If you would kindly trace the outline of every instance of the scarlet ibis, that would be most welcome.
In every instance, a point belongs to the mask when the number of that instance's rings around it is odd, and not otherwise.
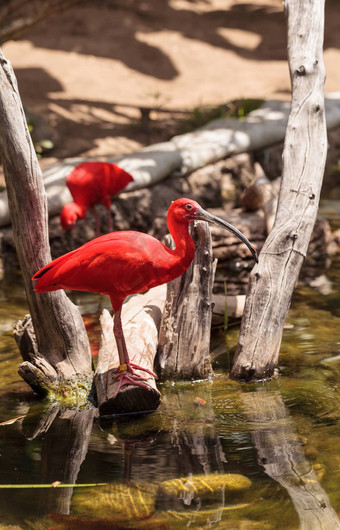
[[[97,161],[88,161],[77,165],[67,177],[66,182],[74,201],[65,205],[61,212],[60,217],[61,225],[65,231],[70,231],[74,226],[77,220],[85,217],[87,213],[88,209],[92,209],[94,213],[96,221],[96,234],[99,235],[100,227],[100,222],[99,217],[95,209],[95,204],[102,204],[108,209],[108,230],[110,233],[113,229],[112,220],[110,212],[111,197],[123,190],[130,182],[134,180],[132,176],[117,165],[112,163]]]
[[[113,329],[118,351],[120,364],[116,371],[115,377],[119,382],[116,395],[122,386],[129,384],[150,388],[143,382],[148,379],[137,374],[134,369],[142,370],[154,376],[152,372],[131,362],[128,354],[121,322],[121,313],[123,302],[127,296],[145,291],[153,287],[169,282],[179,276],[188,268],[194,257],[195,249],[194,243],[188,229],[190,221],[203,220],[221,226],[234,234],[246,244],[256,261],[258,260],[256,251],[245,236],[229,223],[203,210],[197,202],[182,197],[171,204],[167,216],[168,227],[175,243],[175,250],[168,248],[155,238],[147,234],[134,231],[121,231],[107,234],[91,240],[80,247],[52,261],[37,272],[31,280],[37,280],[34,291],[38,293],[63,289],[98,292],[109,296],[114,313]]]

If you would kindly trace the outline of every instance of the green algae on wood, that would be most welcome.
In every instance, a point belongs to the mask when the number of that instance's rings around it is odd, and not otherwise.
[[[69,379],[62,379],[53,381],[46,387],[45,387],[48,400],[52,402],[56,401],[67,408],[76,406],[78,407],[85,406],[88,402],[89,395],[92,389],[92,376],[87,377],[83,376],[84,377],[77,377]]]

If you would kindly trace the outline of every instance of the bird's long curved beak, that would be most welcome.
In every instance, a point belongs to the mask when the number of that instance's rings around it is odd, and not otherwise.
[[[196,219],[202,220],[220,226],[224,228],[235,235],[248,247],[254,258],[257,264],[258,262],[258,256],[257,252],[246,237],[236,228],[232,225],[226,221],[208,212],[201,208],[196,211]]]

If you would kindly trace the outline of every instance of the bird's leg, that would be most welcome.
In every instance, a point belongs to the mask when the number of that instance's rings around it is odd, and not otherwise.
[[[96,230],[96,236],[97,238],[100,234],[100,218],[98,213],[94,205],[91,209],[95,218]]]
[[[122,386],[128,384],[136,386],[141,386],[151,390],[150,386],[142,382],[148,379],[139,375],[135,372],[134,368],[148,372],[150,375],[154,375],[150,371],[132,363],[130,363],[122,327],[121,318],[121,307],[118,311],[114,312],[114,325],[113,329],[118,351],[120,365],[115,372],[115,379],[119,379],[118,387],[114,396],[116,396]]]
[[[108,218],[107,220],[108,228],[108,232],[112,232],[113,230],[113,221],[112,219],[111,210],[109,206],[107,210],[108,214]]]
[[[67,244],[69,248],[70,251],[74,249],[74,245],[73,238],[72,230],[67,230],[66,232],[66,236]]]

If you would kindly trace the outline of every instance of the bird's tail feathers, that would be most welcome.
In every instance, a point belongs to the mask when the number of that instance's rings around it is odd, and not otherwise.
[[[32,281],[36,281],[33,291],[38,293],[42,292],[53,291],[57,290],[61,288],[58,284],[56,280],[55,276],[58,271],[60,267],[65,261],[70,253],[60,257],[49,263],[36,272],[32,278]]]

